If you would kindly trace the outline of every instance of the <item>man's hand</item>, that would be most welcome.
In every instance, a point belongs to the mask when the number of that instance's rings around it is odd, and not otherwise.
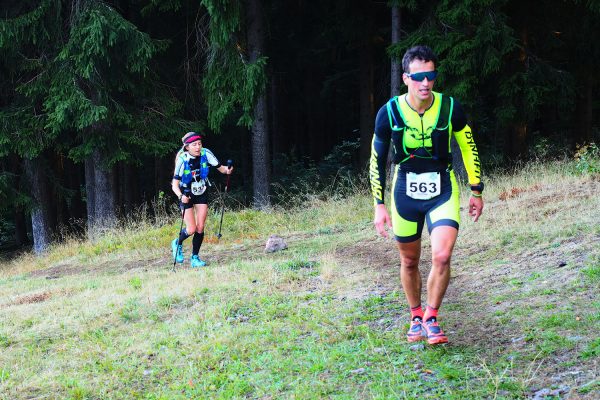
[[[377,204],[375,207],[374,225],[377,233],[388,239],[388,234],[386,228],[386,224],[388,228],[392,229],[391,219],[384,204]]]
[[[473,221],[476,223],[482,213],[483,208],[484,204],[483,203],[483,199],[480,197],[475,197],[471,196],[469,200],[469,212],[468,210],[469,215],[473,217]]]
[[[182,203],[186,204],[188,203],[190,199],[187,195],[183,194],[182,193],[181,199],[180,199]]]

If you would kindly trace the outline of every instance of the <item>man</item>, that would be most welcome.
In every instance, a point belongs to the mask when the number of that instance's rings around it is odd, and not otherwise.
[[[386,226],[392,228],[399,250],[401,262],[401,282],[411,311],[411,325],[406,336],[409,342],[427,339],[429,344],[447,343],[448,339],[438,324],[437,315],[449,282],[451,254],[457,237],[459,224],[459,190],[452,168],[452,158],[450,146],[450,134],[454,135],[459,145],[467,172],[472,194],[469,201],[469,213],[476,222],[483,211],[483,184],[480,179],[480,164],[477,149],[461,105],[453,98],[432,91],[437,75],[436,67],[437,57],[428,46],[417,46],[408,50],[403,57],[403,80],[408,89],[407,93],[393,98],[380,109],[376,118],[370,164],[370,176],[375,205],[374,225],[380,235],[387,237]],[[421,251],[421,232],[425,221],[427,221],[432,251],[432,266],[427,282],[427,308],[423,310],[421,304],[421,276],[418,268]],[[391,194],[390,217],[384,203],[385,181],[385,169],[390,142],[393,148],[395,171]]]

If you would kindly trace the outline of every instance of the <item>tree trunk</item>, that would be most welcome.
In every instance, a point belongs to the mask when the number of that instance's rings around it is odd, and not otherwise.
[[[403,81],[401,79],[403,72],[401,60],[393,57],[391,59],[391,80],[390,85],[391,97],[400,95]],[[401,10],[399,6],[392,6],[391,11],[392,15],[391,28],[391,44],[396,44],[400,41],[401,29]]]
[[[85,193],[87,216],[87,229],[90,236],[96,223],[95,200],[95,169],[94,165],[93,156],[91,155],[86,158],[84,163],[85,175]]]
[[[252,127],[252,146],[253,168],[253,202],[255,208],[264,208],[270,206],[269,187],[270,189],[270,163],[268,120],[268,110],[266,96],[263,92],[257,99],[254,105],[254,119]],[[247,30],[249,53],[249,61],[252,63],[257,61],[264,53],[265,46],[263,13],[261,0],[249,0],[246,2],[247,8]]]
[[[98,230],[103,231],[114,226],[116,222],[113,186],[112,168],[107,168],[104,164],[104,158],[100,149],[96,148],[92,156],[94,164],[94,187],[95,191],[94,206],[95,224],[92,236],[97,236]]]
[[[50,210],[49,206],[53,203],[50,196],[50,189],[46,177],[44,173],[45,169],[39,157],[32,159],[24,159],[24,166],[34,203],[31,213],[33,240],[33,248],[35,253],[39,255],[47,249],[51,241]]]
[[[254,120],[252,131],[252,147],[253,169],[253,199],[254,207],[261,209],[270,206],[269,190],[270,182],[270,161],[268,141],[268,131],[266,117],[267,112],[266,97],[262,94],[255,105]]]

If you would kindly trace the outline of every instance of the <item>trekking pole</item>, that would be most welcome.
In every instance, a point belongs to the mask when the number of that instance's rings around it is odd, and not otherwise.
[[[223,220],[224,213],[224,209],[225,205],[223,199],[222,210],[220,220],[220,222],[219,231],[217,235],[217,239],[220,239],[222,236],[221,231]],[[225,189],[225,194],[227,193],[229,186],[231,174],[228,174]],[[233,162],[230,158],[227,162],[228,169],[231,169]]]
[[[179,241],[179,237],[181,234],[182,229],[184,220],[185,208],[183,204],[180,199],[180,206],[182,209],[182,214],[180,228],[177,234],[178,241]],[[176,272],[176,268],[175,267],[177,258],[175,255],[173,264],[172,269],[173,272]]]

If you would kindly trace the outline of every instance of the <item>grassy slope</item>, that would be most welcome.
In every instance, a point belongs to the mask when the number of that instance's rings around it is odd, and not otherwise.
[[[575,176],[567,163],[530,167],[514,176],[489,177],[484,217],[475,225],[464,217],[453,261],[453,275],[440,318],[452,344],[435,348],[406,344],[407,313],[398,279],[398,258],[393,242],[376,237],[371,227],[372,209],[368,195],[357,195],[344,200],[322,202],[317,199],[303,208],[287,211],[260,212],[248,210],[226,214],[221,244],[209,239],[203,248],[210,265],[201,271],[183,269],[176,273],[169,272],[168,244],[177,223],[155,228],[138,220],[134,230],[124,229],[94,244],[71,242],[57,247],[43,260],[26,255],[13,262],[0,264],[0,398],[8,398],[308,398],[523,398],[535,392],[574,398],[593,398],[599,394],[598,368],[600,316],[598,292],[600,281],[600,181],[597,176]],[[289,250],[267,255],[263,253],[264,240],[272,232],[287,238]],[[430,266],[427,238],[422,261],[424,275]],[[216,215],[211,216],[208,237],[214,237]]]

